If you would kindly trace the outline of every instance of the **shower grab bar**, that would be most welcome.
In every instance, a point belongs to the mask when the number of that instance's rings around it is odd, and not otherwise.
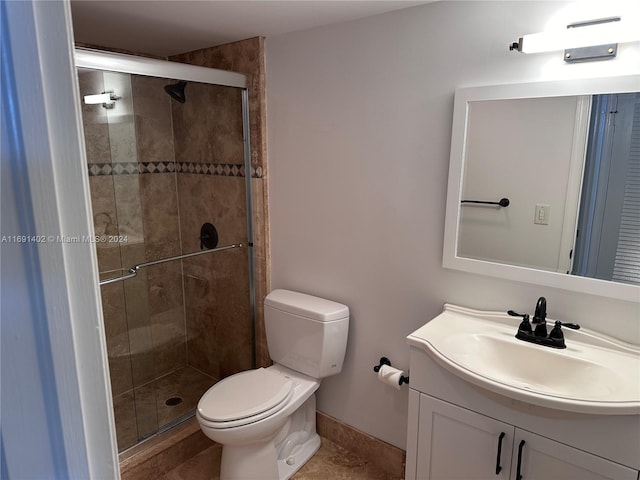
[[[136,277],[137,274],[140,269],[167,262],[192,257],[225,250],[244,247],[242,243],[220,247],[186,254],[185,254],[164,258],[135,265],[129,269],[129,273],[121,276],[99,281],[99,285],[102,286]]]
[[[106,285],[117,282],[118,281],[123,281],[132,278],[136,277],[137,273],[138,272],[134,272],[132,273],[127,274],[117,277],[116,277],[101,281],[99,283],[100,286]]]

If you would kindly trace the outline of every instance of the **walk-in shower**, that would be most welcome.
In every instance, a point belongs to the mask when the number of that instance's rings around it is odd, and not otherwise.
[[[250,160],[246,79],[242,74],[124,55],[77,49],[76,54],[96,242],[118,446],[121,451],[193,415],[198,399],[212,384],[229,375],[255,366],[254,342]],[[204,224],[215,226],[218,247],[207,251],[202,232]]]

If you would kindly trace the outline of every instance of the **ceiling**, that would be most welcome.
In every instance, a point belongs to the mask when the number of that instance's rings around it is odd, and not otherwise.
[[[225,1],[211,0],[190,1],[185,0],[160,1],[156,0],[71,0],[75,41],[80,43],[155,55],[163,57],[258,36],[266,37],[331,24],[344,22],[427,3],[428,1],[380,0],[277,0],[229,0]]]

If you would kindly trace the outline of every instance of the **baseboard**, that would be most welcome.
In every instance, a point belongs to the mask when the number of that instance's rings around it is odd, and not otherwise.
[[[404,478],[406,455],[405,451],[346,424],[322,412],[317,412],[316,421],[318,434],[323,437],[344,448],[351,451],[364,460],[374,465],[381,470],[396,478]]]

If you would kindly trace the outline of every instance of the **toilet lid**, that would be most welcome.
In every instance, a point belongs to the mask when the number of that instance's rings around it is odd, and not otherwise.
[[[289,397],[294,382],[283,376],[263,368],[259,368],[233,375],[215,384],[203,395],[198,404],[198,413],[205,419],[215,422],[228,422],[244,418],[256,416],[281,404]]]

